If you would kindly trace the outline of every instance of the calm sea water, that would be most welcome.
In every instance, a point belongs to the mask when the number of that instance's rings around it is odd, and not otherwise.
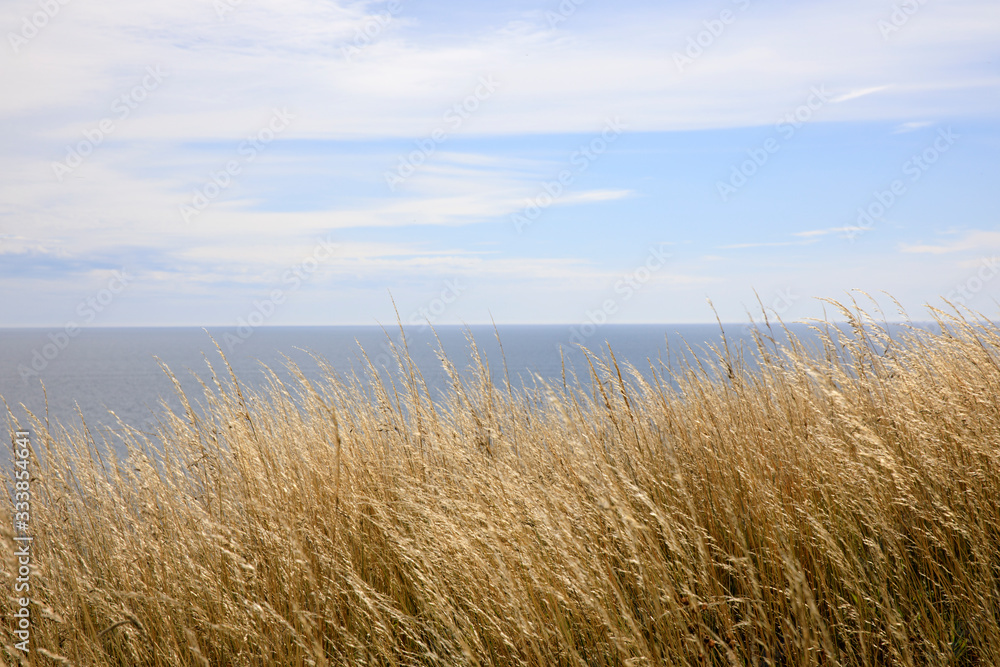
[[[286,378],[285,357],[299,364],[309,378],[319,379],[322,374],[311,354],[327,359],[341,376],[363,368],[360,345],[380,367],[390,362],[386,333],[379,327],[260,327],[238,345],[227,344],[239,333],[229,329],[171,328],[127,328],[83,329],[70,339],[58,330],[32,329],[0,329],[0,392],[21,425],[27,424],[25,410],[67,426],[79,426],[82,418],[98,434],[121,429],[114,415],[128,425],[148,432],[164,409],[181,411],[181,405],[168,378],[156,362],[157,357],[175,373],[187,394],[196,399],[203,395],[194,374],[208,381],[207,360],[223,373],[221,359],[208,333],[219,341],[240,381],[247,387],[261,387],[265,381],[264,364]],[[610,345],[620,363],[630,362],[641,369],[649,369],[649,360],[675,363],[688,345],[701,355],[707,346],[721,343],[719,325],[607,325],[593,328],[583,342],[591,351],[605,350]],[[507,367],[516,388],[539,377],[549,380],[561,378],[560,349],[564,352],[567,368],[586,377],[588,364],[576,343],[581,342],[579,326],[498,326]],[[503,380],[503,361],[492,326],[459,327],[443,326],[436,329],[445,353],[461,370],[471,363],[466,335],[471,332],[489,362],[495,380]],[[447,383],[436,354],[437,344],[429,327],[407,329],[408,349],[433,391],[443,389]],[[751,339],[744,325],[725,325],[726,337],[734,349]],[[813,338],[805,325],[790,325],[798,335]],[[389,330],[389,338],[398,343],[399,330]]]

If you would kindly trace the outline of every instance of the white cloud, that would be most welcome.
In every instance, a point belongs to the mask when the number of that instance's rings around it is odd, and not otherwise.
[[[816,237],[824,236],[832,234],[845,234],[853,231],[857,231],[862,228],[851,226],[844,226],[842,227],[834,227],[822,229],[801,231],[793,233],[793,236],[804,237],[802,238],[812,239]]]
[[[890,85],[879,85],[851,91],[840,95],[830,100],[833,103],[840,103],[862,97],[889,89]]]
[[[75,137],[82,128],[106,115],[112,101],[135,85],[145,66],[161,64],[170,77],[120,130],[120,138],[190,139],[232,137],[257,126],[275,104],[298,114],[290,137],[420,136],[439,125],[446,110],[472,93],[480,76],[494,75],[499,89],[458,131],[465,133],[587,132],[607,116],[618,114],[635,130],[665,130],[769,124],[779,114],[797,106],[812,85],[825,84],[844,103],[828,110],[829,120],[884,119],[928,111],[981,116],[997,109],[978,88],[1000,88],[1000,77],[971,74],[996,42],[1000,6],[981,0],[966,0],[923,7],[920,24],[935,25],[934,31],[907,24],[888,49],[875,28],[881,10],[861,1],[814,3],[779,16],[751,6],[690,68],[680,73],[669,56],[702,28],[700,22],[669,6],[647,9],[641,23],[581,22],[576,30],[552,31],[543,21],[507,26],[473,26],[470,34],[423,36],[419,21],[404,10],[358,55],[347,62],[341,50],[380,8],[374,4],[365,15],[362,4],[259,1],[242,4],[222,22],[208,3],[185,0],[170,4],[115,1],[67,6],[16,58],[6,49],[0,83],[8,93],[0,101],[0,114],[7,122],[33,116],[32,129],[51,137]],[[8,7],[10,25],[19,22],[16,5]],[[20,3],[23,13],[35,5]],[[941,90],[953,92],[944,102]]]
[[[555,199],[554,205],[563,204],[572,204],[611,201],[628,198],[635,195],[634,190],[624,189],[596,189],[571,194]]]
[[[901,244],[899,250],[904,253],[935,254],[946,254],[974,250],[980,252],[1000,251],[1000,231],[971,230],[963,233],[961,237],[953,241],[935,244]]]
[[[8,234],[0,234],[0,255],[9,254],[32,254],[45,255],[52,254],[52,250],[44,244],[22,235]]]
[[[903,123],[896,127],[893,133],[898,134],[910,132],[933,125],[933,121],[913,121],[909,122]]]
[[[720,249],[740,249],[764,247],[771,247],[794,246],[808,245],[815,242],[816,240],[808,239],[803,241],[769,242],[756,242],[732,244],[719,246]]]

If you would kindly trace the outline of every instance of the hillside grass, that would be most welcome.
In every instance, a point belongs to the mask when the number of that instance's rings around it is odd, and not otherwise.
[[[32,518],[36,568],[32,576],[32,651],[27,657],[12,647],[13,567],[4,568],[0,650],[9,664],[169,665],[1000,665],[1000,328],[986,320],[933,310],[940,333],[912,329],[893,337],[861,309],[837,305],[848,329],[817,324],[821,343],[816,348],[762,326],[751,349],[722,348],[675,372],[655,362],[643,372],[617,363],[610,352],[591,356],[591,381],[542,383],[521,391],[493,381],[485,360],[473,346],[469,371],[441,359],[452,385],[443,399],[432,395],[403,347],[397,347],[398,372],[339,378],[328,366],[324,382],[311,382],[293,365],[291,384],[271,373],[269,389],[249,392],[224,362],[216,363],[196,401],[178,389],[186,410],[164,414],[154,441],[132,429],[125,437],[128,456],[117,459],[85,429],[49,431],[43,415],[32,422]],[[1,549],[13,553],[11,524],[3,520]]]

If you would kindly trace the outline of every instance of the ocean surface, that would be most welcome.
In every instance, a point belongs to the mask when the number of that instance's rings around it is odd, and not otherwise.
[[[265,385],[264,365],[287,379],[286,360],[296,362],[311,380],[324,376],[313,355],[326,359],[340,376],[363,371],[362,346],[377,367],[393,366],[388,341],[400,343],[400,330],[368,326],[262,327],[251,331],[219,328],[81,328],[73,337],[58,329],[0,329],[0,392],[19,425],[27,426],[26,410],[47,420],[53,426],[79,427],[83,420],[98,437],[122,430],[119,421],[149,433],[164,410],[181,411],[181,403],[157,359],[172,370],[189,396],[197,401],[203,394],[196,376],[209,381],[208,362],[225,375],[221,358],[211,338],[216,339],[243,386],[253,388]],[[719,324],[655,325],[605,325],[601,326],[523,325],[435,327],[445,354],[460,369],[467,369],[472,361],[467,336],[471,334],[490,365],[494,380],[503,381],[504,361],[515,389],[540,379],[562,381],[561,351],[568,371],[586,377],[589,369],[579,343],[605,358],[609,344],[620,364],[631,363],[648,374],[650,363],[675,365],[690,347],[699,355],[707,354],[707,346],[722,343]],[[438,344],[430,327],[406,327],[408,349],[433,392],[446,388],[446,379],[437,354]],[[723,326],[731,350],[750,343],[749,328],[741,324]],[[816,338],[806,325],[789,325],[796,334],[808,340]]]

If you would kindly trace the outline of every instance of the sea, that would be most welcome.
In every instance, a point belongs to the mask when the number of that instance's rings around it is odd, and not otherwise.
[[[656,325],[570,325],[453,326],[388,328],[368,326],[221,328],[83,328],[70,335],[62,329],[0,329],[0,391],[10,427],[30,425],[29,411],[53,428],[79,429],[84,423],[99,442],[122,432],[124,425],[151,434],[166,411],[182,412],[182,404],[165,369],[171,370],[193,403],[204,396],[200,381],[211,384],[210,363],[222,377],[227,374],[220,354],[224,354],[242,386],[251,390],[267,387],[269,369],[284,381],[292,378],[287,365],[294,362],[310,380],[322,380],[326,376],[317,359],[325,360],[341,380],[366,369],[362,350],[378,369],[393,368],[393,348],[404,344],[434,395],[441,395],[449,384],[438,354],[442,351],[461,372],[470,372],[473,339],[497,383],[509,377],[514,389],[537,387],[541,381],[562,382],[564,372],[571,383],[575,374],[585,384],[590,371],[583,347],[605,361],[611,349],[621,367],[631,364],[649,377],[652,367],[677,369],[684,359],[705,358],[725,342],[734,353],[753,344],[748,325],[690,324]],[[817,341],[817,333],[805,324],[790,324],[790,330],[806,341]]]

